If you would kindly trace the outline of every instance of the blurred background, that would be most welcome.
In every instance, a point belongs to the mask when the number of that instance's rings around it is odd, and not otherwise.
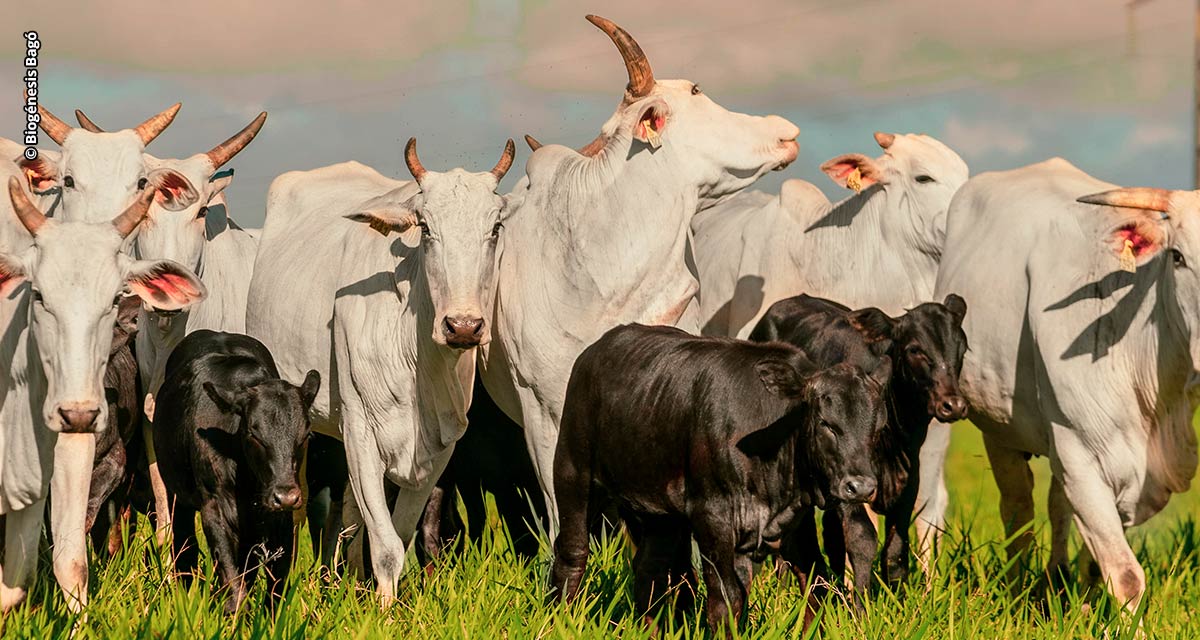
[[[874,130],[929,133],[958,151],[975,174],[1061,155],[1101,179],[1127,185],[1193,188],[1193,85],[1196,6],[1183,0],[1005,0],[860,0],[854,3],[809,0],[547,2],[530,0],[408,2],[348,0],[311,4],[280,0],[168,3],[62,0],[44,4],[5,3],[4,33],[0,34],[0,95],[12,96],[9,112],[0,111],[0,136],[17,139],[22,126],[23,31],[38,30],[42,44],[39,67],[42,104],[70,123],[77,107],[106,129],[130,127],[179,100],[184,106],[175,122],[148,150],[159,157],[181,157],[206,150],[243,127],[262,109],[271,114],[259,138],[228,165],[238,170],[228,194],[232,216],[249,226],[261,226],[266,190],[275,175],[355,159],[394,177],[406,178],[401,145],[416,135],[423,163],[431,169],[488,169],[497,161],[505,138],[531,133],[540,140],[579,146],[591,140],[621,98],[626,79],[621,59],[609,40],[583,18],[596,12],[622,25],[640,42],[659,78],[689,78],[730,110],[784,115],[801,127],[801,156],[788,170],[765,177],[758,188],[775,192],[783,178],[810,179],[837,200],[845,195],[816,169],[822,161],[844,152],[880,153],[871,136]],[[513,170],[501,189],[510,189],[524,171]],[[529,154],[524,143],[518,145],[518,168]]]

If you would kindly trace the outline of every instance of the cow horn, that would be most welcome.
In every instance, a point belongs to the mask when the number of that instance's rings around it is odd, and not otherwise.
[[[267,117],[267,112],[263,111],[252,122],[236,134],[206,153],[214,170],[220,168],[248,145],[260,131]]]
[[[421,163],[418,157],[416,147],[416,140],[413,136],[406,145],[405,150],[405,161],[411,174],[418,183],[422,181],[426,174],[426,170]]]
[[[80,109],[75,109],[75,116],[81,128],[93,133],[104,133],[104,131],[86,116]]]
[[[41,227],[45,224],[47,218],[30,200],[22,188],[20,179],[16,176],[11,176],[8,183],[9,196],[15,213],[22,224],[32,236],[36,236]]]
[[[651,67],[646,56],[636,41],[623,29],[611,21],[595,15],[589,15],[585,18],[606,33],[614,43],[624,59],[629,79],[627,91],[631,98],[640,98],[649,94],[655,85],[655,81]]]
[[[142,141],[144,146],[148,145],[170,125],[181,107],[181,103],[176,103],[162,112],[148,119],[144,122],[136,127],[134,130]]]
[[[39,104],[38,107],[40,118],[39,124],[43,131],[55,142],[61,146],[73,128],[53,115],[49,110]]]
[[[505,175],[510,169],[515,157],[515,145],[512,139],[508,139],[501,157],[490,173],[496,177],[497,182],[503,179]]]
[[[137,198],[127,209],[112,220],[113,225],[119,235],[123,238],[129,236],[147,215],[151,204],[157,192],[157,189],[148,187],[142,191]]]
[[[891,147],[895,140],[895,134],[878,131],[874,133],[874,137],[879,146],[885,150]]]
[[[530,135],[526,134],[524,138],[531,151],[536,151],[544,145],[538,141]]]
[[[1145,187],[1134,187],[1130,188],[1121,188],[1080,197],[1077,201],[1083,203],[1149,210],[1160,212],[1165,212],[1169,211],[1172,191],[1166,189]]]

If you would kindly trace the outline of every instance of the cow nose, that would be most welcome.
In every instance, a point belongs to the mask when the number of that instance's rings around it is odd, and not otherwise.
[[[96,422],[100,412],[100,407],[72,406],[70,407],[59,407],[58,412],[63,421],[63,431],[69,433],[90,433],[95,431]]]
[[[449,346],[467,348],[479,345],[485,320],[481,317],[459,316],[446,316],[443,320],[443,333]]]
[[[937,404],[935,414],[938,419],[943,422],[951,422],[965,418],[968,407],[966,400],[962,396],[956,395],[945,398]]]
[[[866,476],[852,476],[845,479],[842,483],[841,487],[843,495],[839,496],[841,500],[850,501],[867,501],[874,494],[877,484],[876,480],[872,477]]]
[[[299,507],[302,499],[302,495],[299,486],[293,486],[288,488],[280,490],[276,490],[272,495],[271,499],[272,505],[275,509],[284,510],[293,510]]]

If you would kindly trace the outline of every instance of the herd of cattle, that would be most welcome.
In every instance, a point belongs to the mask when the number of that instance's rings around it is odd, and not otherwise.
[[[9,201],[0,206],[0,501],[4,535],[0,607],[18,606],[33,579],[47,506],[54,574],[71,608],[87,605],[89,531],[95,552],[114,551],[133,511],[152,513],[161,541],[170,535],[181,576],[197,565],[194,518],[198,512],[231,610],[238,608],[259,564],[267,566],[276,592],[293,559],[293,511],[306,506],[323,563],[359,565],[384,603],[394,600],[409,546],[428,559],[461,533],[460,493],[473,539],[483,527],[481,484],[491,490],[523,556],[538,551],[530,531],[544,527],[555,541],[552,585],[561,599],[578,593],[592,535],[604,515],[619,517],[635,546],[635,599],[648,612],[673,588],[681,605],[695,593],[691,540],[701,551],[710,624],[741,617],[755,562],[777,556],[801,578],[841,576],[848,556],[859,594],[870,588],[879,541],[867,504],[887,519],[879,576],[901,582],[910,567],[909,525],[916,519],[918,555],[926,558],[948,508],[943,468],[952,422],[968,417],[982,432],[1008,530],[1013,554],[1029,546],[1033,504],[1032,454],[1050,458],[1051,569],[1064,572],[1072,517],[1108,590],[1130,610],[1140,603],[1146,578],[1124,535],[1188,487],[1198,465],[1190,389],[1200,352],[1200,193],[1107,185],[1060,159],[971,178],[960,156],[928,135],[875,133],[882,155],[842,154],[821,169],[853,194],[833,204],[812,184],[790,179],[777,196],[743,190],[796,159],[798,129],[784,118],[727,112],[690,81],[657,79],[637,42],[611,20],[587,17],[615,42],[629,73],[624,97],[595,140],[578,150],[525,138],[533,151],[512,194],[495,193],[516,157],[511,139],[489,172],[426,170],[411,139],[404,152],[412,181],[395,180],[357,162],[283,174],[270,186],[262,231],[239,228],[222,194],[234,171],[222,168],[260,132],[266,113],[210,152],[163,160],[144,150],[175,118],[179,104],[131,129],[106,132],[79,111],[73,128],[38,105],[41,129],[62,148],[26,161],[16,142],[0,139]],[[825,562],[818,539],[814,510],[824,510]]]

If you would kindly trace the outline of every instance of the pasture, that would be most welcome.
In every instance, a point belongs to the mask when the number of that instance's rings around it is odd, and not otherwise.
[[[185,590],[171,583],[166,557],[153,552],[150,527],[144,520],[122,556],[92,562],[91,601],[76,638],[484,638],[647,638],[652,636],[633,611],[627,545],[620,539],[596,541],[580,600],[565,608],[544,605],[550,557],[546,548],[535,564],[525,567],[514,561],[493,515],[493,523],[484,545],[436,567],[429,576],[409,563],[396,606],[381,612],[371,589],[348,580],[325,583],[313,565],[306,532],[302,534],[299,559],[277,616],[268,610],[261,580],[237,618],[226,617],[210,589],[214,576],[210,556],[202,556],[203,578]],[[789,581],[760,570],[750,597],[747,623],[739,638],[1126,638],[1135,634],[1119,607],[1099,593],[1085,593],[1074,585],[1062,595],[1048,594],[1045,581],[1030,571],[1017,594],[1003,580],[1006,567],[996,490],[977,429],[962,422],[956,428],[948,462],[947,481],[952,500],[947,533],[937,554],[937,576],[927,592],[920,572],[912,574],[904,597],[881,591],[867,607],[865,616],[857,618],[832,595],[818,627],[805,632],[801,624],[801,592]],[[1147,572],[1148,602],[1143,613],[1144,630],[1153,638],[1186,638],[1199,636],[1191,603],[1200,599],[1200,538],[1194,522],[1200,499],[1194,489],[1174,498],[1164,513],[1129,533],[1134,549]],[[65,637],[76,624],[54,582],[48,558],[44,558],[29,603],[7,616],[4,638]],[[1038,517],[1034,524],[1040,546],[1049,544],[1044,500],[1049,471],[1044,459],[1033,461],[1038,483]],[[660,638],[711,637],[698,607],[685,628],[660,627]],[[1081,543],[1075,533],[1071,545],[1073,559]],[[1036,563],[1044,564],[1045,552],[1039,551]]]

